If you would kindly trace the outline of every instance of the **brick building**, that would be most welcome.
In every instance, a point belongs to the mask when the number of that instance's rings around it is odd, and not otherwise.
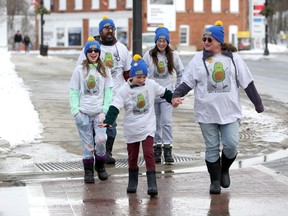
[[[170,30],[171,43],[175,48],[184,49],[202,49],[202,44],[201,40],[203,31],[208,26],[213,25],[215,21],[222,20],[225,30],[225,41],[237,45],[237,32],[240,31],[248,30],[249,0],[157,0],[141,0],[142,4],[142,32],[153,32],[153,22],[151,25],[151,14],[158,10],[152,7],[158,7],[159,14],[156,17],[160,19],[163,14],[165,18],[164,22],[172,17],[171,23],[173,27],[170,28],[166,25]],[[117,38],[127,45],[130,50],[132,43],[133,5],[133,0],[43,0],[44,7],[50,10],[50,15],[44,15],[44,32],[43,34],[44,40],[43,44],[48,45],[50,49],[81,49],[89,35],[98,35],[98,24],[104,15],[106,15],[113,19],[117,28]],[[40,15],[36,16],[36,33],[39,45],[40,41]],[[169,11],[165,9],[166,5],[170,7]],[[41,0],[33,0],[39,3]]]

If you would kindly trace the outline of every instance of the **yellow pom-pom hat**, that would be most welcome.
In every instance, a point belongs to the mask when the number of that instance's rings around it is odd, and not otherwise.
[[[91,41],[95,40],[95,38],[91,36],[89,36],[87,40],[87,41]]]
[[[98,50],[99,52],[99,56],[101,53],[101,51],[99,42],[94,39],[94,40],[87,41],[85,45],[84,50],[85,56],[87,56],[87,53],[89,49]]]
[[[145,62],[139,54],[135,54],[133,57],[133,59],[131,63],[130,74],[129,72],[130,77],[138,76],[139,75],[143,75],[147,76],[148,72],[147,66]]]
[[[217,40],[218,42],[223,43],[224,43],[224,30],[222,21],[219,20],[215,22],[214,26],[212,26],[208,28],[205,30],[203,35],[207,35],[211,36]]]
[[[155,31],[155,40],[154,38],[155,43],[156,43],[158,39],[165,39],[168,43],[169,45],[170,41],[169,30],[162,25],[159,25],[157,29]]]
[[[102,20],[99,24],[99,35],[100,33],[104,27],[109,26],[113,26],[111,27],[115,28],[115,25],[113,20],[108,18],[108,16],[104,16],[103,15]]]

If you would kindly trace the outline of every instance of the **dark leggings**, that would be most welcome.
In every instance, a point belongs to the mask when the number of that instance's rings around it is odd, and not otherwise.
[[[153,144],[154,138],[150,136],[149,136],[144,140],[142,142],[142,148],[147,171],[154,171],[155,169],[155,161],[153,148]],[[128,159],[128,165],[130,169],[133,169],[138,168],[138,158],[139,152],[140,142],[137,142],[133,143],[127,143]]]

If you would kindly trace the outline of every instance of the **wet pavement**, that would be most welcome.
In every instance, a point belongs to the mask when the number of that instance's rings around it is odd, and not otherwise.
[[[176,162],[172,165],[157,164],[157,172],[158,196],[154,197],[147,196],[147,184],[143,159],[139,158],[140,173],[137,194],[127,194],[126,189],[128,180],[127,169],[127,156],[126,147],[123,141],[121,126],[121,114],[119,120],[117,141],[114,148],[114,155],[117,160],[116,166],[107,166],[109,179],[102,182],[96,178],[95,184],[84,184],[79,139],[73,120],[69,112],[68,85],[71,74],[75,64],[74,60],[65,59],[54,57],[43,58],[36,55],[14,55],[12,59],[17,71],[31,91],[31,99],[34,106],[44,127],[43,138],[34,143],[29,143],[10,150],[9,145],[4,139],[0,143],[0,216],[28,216],[97,215],[212,215],[287,215],[288,189],[288,160],[287,141],[279,143],[271,142],[264,142],[259,138],[257,130],[261,127],[271,130],[268,123],[258,123],[254,127],[245,123],[253,120],[244,117],[241,128],[239,156],[233,165],[230,173],[232,182],[230,187],[222,190],[221,195],[209,195],[209,189],[210,179],[204,163],[204,149],[203,142],[198,125],[194,123],[194,118],[189,103],[193,101],[193,96],[189,95],[184,105],[173,113],[174,129],[174,139],[173,156]],[[267,106],[268,114],[277,117],[272,108],[274,105]],[[244,100],[244,106],[251,107],[248,100]],[[263,97],[264,101],[268,104],[269,98]],[[278,113],[279,117],[284,113]]]

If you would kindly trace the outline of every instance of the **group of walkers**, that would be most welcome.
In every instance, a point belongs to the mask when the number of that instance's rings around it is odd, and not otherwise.
[[[14,47],[15,51],[16,51],[20,52],[21,50],[21,46],[23,43],[24,47],[25,53],[28,54],[32,45],[32,43],[29,36],[27,35],[29,34],[25,34],[23,38],[22,35],[20,31],[18,30],[14,36]]]
[[[116,27],[114,21],[105,15],[99,24],[99,36],[89,37],[78,59],[77,64],[70,81],[70,105],[80,137],[83,150],[84,183],[94,183],[94,168],[102,181],[109,179],[104,164],[116,164],[112,154],[113,147],[117,132],[116,128],[117,116],[124,110],[123,125],[124,138],[127,145],[129,175],[127,193],[136,193],[138,184],[139,168],[137,163],[141,143],[146,167],[146,172],[148,187],[147,193],[152,196],[157,195],[158,191],[156,177],[156,163],[165,163],[169,164],[174,162],[172,151],[173,142],[172,129],[172,110],[180,105],[189,91],[194,90],[195,97],[194,106],[195,117],[201,129],[206,148],[205,153],[205,159],[210,178],[209,194],[221,194],[221,187],[226,188],[230,186],[229,168],[236,158],[239,141],[239,134],[240,120],[242,116],[240,100],[240,88],[244,89],[247,95],[254,105],[257,112],[260,113],[264,111],[263,104],[254,84],[252,76],[246,64],[237,53],[237,49],[231,44],[224,42],[224,30],[222,22],[218,21],[212,26],[206,29],[202,35],[203,51],[198,52],[184,69],[181,59],[171,48],[169,30],[163,26],[159,26],[155,32],[155,47],[145,53],[143,58],[138,53],[131,57],[127,48],[115,38]]]

